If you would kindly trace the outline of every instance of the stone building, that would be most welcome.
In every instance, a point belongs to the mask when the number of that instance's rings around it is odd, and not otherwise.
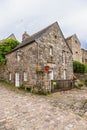
[[[83,63],[87,64],[87,50],[86,50],[82,48],[81,50],[82,52],[82,61]]]
[[[7,39],[12,38],[16,40],[17,40],[14,34],[12,32],[12,34],[7,37],[7,38],[0,40],[1,43],[2,41]]]
[[[6,66],[1,64],[0,62],[0,80],[4,80],[4,78],[3,74],[5,71]],[[14,34],[12,34],[7,37],[7,38],[0,40],[0,43],[5,40],[11,38],[17,40]]]
[[[71,36],[66,39],[67,44],[68,44],[71,49],[73,53],[73,61],[77,61],[82,62],[82,57],[81,44],[76,34],[75,34]]]
[[[51,25],[40,31],[31,36],[26,35],[28,36],[23,35],[22,43],[19,45],[8,54],[6,56],[7,60],[6,67],[4,73],[4,80],[6,80],[12,83],[17,87],[26,82],[31,85],[33,86],[35,85],[39,86],[40,85],[43,89],[47,89],[51,90],[51,80],[61,80],[72,79],[73,74],[72,59],[72,53],[71,49],[68,44],[67,44],[60,28],[57,22],[56,22]]]

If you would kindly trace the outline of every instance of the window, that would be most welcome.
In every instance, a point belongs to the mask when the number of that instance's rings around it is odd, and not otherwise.
[[[21,59],[21,51],[18,50],[17,53],[17,61],[20,61]]]
[[[50,55],[53,56],[53,48],[54,47],[50,46]]]
[[[75,53],[78,54],[78,52]]]
[[[15,86],[18,87],[19,87],[20,83],[20,75],[17,71],[15,74]]]
[[[64,80],[66,80],[66,70],[64,70]]]
[[[10,72],[9,74],[9,80],[13,79],[12,78],[12,76]]]
[[[62,63],[66,64],[65,63],[65,51],[63,49],[62,54]]]
[[[28,77],[27,72],[24,72],[24,81],[27,81],[28,79]]]
[[[17,55],[17,60],[20,61],[20,57],[21,56]]]
[[[77,43],[77,40],[75,40],[75,43]]]
[[[57,35],[53,36],[56,38],[54,39],[57,39]]]

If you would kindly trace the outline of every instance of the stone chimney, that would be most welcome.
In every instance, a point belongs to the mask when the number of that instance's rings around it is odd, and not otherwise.
[[[28,32],[24,32],[24,34],[22,36],[22,42],[26,39],[30,37],[31,36],[26,33]]]

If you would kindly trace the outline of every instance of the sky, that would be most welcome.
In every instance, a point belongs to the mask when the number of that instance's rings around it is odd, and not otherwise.
[[[0,40],[6,38],[11,34],[14,33],[17,39],[20,41],[22,40],[22,35],[25,31],[29,34],[31,35],[42,29],[51,24],[57,21],[65,37],[66,38],[76,33],[80,41],[82,48],[83,48],[87,49],[87,0],[0,0]]]

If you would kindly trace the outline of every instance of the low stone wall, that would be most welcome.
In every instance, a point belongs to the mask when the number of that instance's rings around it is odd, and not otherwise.
[[[87,78],[87,73],[85,74],[76,74],[74,75],[78,78],[76,79],[80,79],[79,80],[84,82]]]

